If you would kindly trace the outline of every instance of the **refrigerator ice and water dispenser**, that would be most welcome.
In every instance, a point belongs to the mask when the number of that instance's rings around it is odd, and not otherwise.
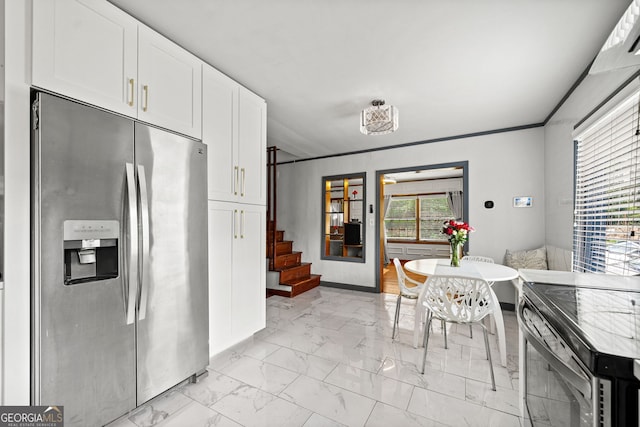
[[[112,220],[97,221],[93,220],[65,220],[64,225],[64,267],[65,285],[72,285],[115,278],[118,274],[119,257],[118,253],[120,230],[118,221]]]

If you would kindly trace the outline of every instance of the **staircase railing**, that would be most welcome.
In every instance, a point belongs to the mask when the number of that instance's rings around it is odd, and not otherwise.
[[[271,256],[269,259],[269,270],[274,270],[274,265],[276,253],[276,249],[277,241],[276,237],[277,223],[277,194],[276,190],[277,186],[277,147],[267,147],[267,210],[266,214],[267,224],[267,229],[268,237],[270,237],[271,249]]]

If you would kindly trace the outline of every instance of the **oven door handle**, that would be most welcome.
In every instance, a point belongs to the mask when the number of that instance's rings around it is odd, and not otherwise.
[[[585,378],[585,374],[577,372],[573,369],[565,364],[559,357],[552,353],[545,343],[540,340],[529,326],[524,320],[523,313],[525,306],[524,298],[519,305],[518,321],[524,337],[540,354],[551,367],[567,382],[583,394],[584,397],[591,398],[592,392],[591,381],[587,378]]]

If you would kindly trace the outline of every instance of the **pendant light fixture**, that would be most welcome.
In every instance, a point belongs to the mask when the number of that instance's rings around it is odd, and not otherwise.
[[[385,105],[385,101],[377,99],[372,101],[372,106],[364,109],[361,114],[360,127],[361,134],[370,135],[378,135],[392,133],[398,128],[398,109],[391,105]]]

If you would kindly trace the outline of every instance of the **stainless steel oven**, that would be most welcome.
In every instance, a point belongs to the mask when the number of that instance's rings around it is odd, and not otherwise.
[[[525,376],[525,385],[524,396],[531,426],[594,426],[611,427],[611,384],[609,380],[593,377],[577,356],[554,329],[532,305],[528,299],[522,298],[519,307],[520,330],[525,343],[524,348],[524,365],[522,371]]]
[[[603,427],[639,426],[640,381],[634,374],[634,364],[640,357],[640,277],[625,277],[562,272],[536,272],[532,270],[520,270],[524,281],[518,308],[518,319],[521,336],[521,392],[526,410],[526,423],[535,427],[567,426],[574,427],[592,426]]]

